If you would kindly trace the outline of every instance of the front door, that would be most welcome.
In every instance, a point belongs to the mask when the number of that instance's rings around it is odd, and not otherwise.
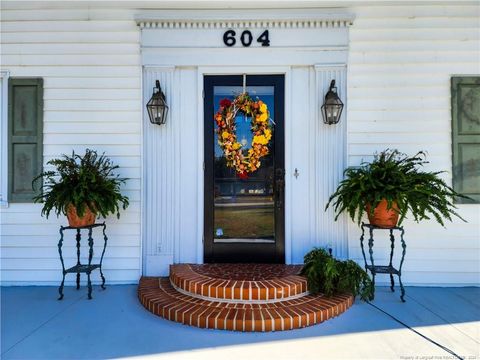
[[[205,161],[204,236],[204,262],[237,262],[284,263],[284,191],[285,185],[284,172],[284,75],[254,75],[242,76],[204,76],[204,120],[205,136],[204,157]],[[217,111],[221,100],[227,98],[232,100],[245,89],[254,100],[262,100],[269,108],[273,135],[268,145],[269,154],[260,159],[261,165],[257,171],[248,174],[248,178],[239,177],[235,170],[226,166],[225,157],[218,143],[214,115]],[[237,140],[247,149],[251,146],[252,135],[250,128],[250,119],[239,114],[235,120]]]

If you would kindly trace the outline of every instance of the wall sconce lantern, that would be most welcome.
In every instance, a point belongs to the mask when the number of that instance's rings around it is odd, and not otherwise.
[[[329,90],[325,96],[325,100],[323,105],[321,107],[321,111],[324,123],[329,125],[336,124],[339,122],[344,105],[338,96],[337,92],[337,88],[335,86],[335,80],[332,80],[330,86]]]
[[[146,105],[150,120],[150,123],[160,125],[165,124],[169,108],[166,102],[165,96],[161,89],[159,80],[156,80],[156,86],[153,90],[153,94],[151,98]]]

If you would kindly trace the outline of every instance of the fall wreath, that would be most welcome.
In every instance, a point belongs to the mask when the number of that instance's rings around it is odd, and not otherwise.
[[[218,142],[225,155],[227,166],[235,169],[240,178],[247,178],[249,173],[256,171],[261,165],[260,159],[269,153],[268,145],[272,137],[272,132],[269,113],[267,105],[260,100],[255,101],[246,93],[242,93],[232,101],[228,99],[222,99],[220,102],[220,107],[215,116],[217,127]],[[251,131],[253,135],[250,149],[244,149],[242,144],[237,141],[235,118],[239,113],[243,114],[247,117],[251,117]]]

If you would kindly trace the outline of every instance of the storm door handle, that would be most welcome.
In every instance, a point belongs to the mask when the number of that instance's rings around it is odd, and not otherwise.
[[[282,209],[283,205],[284,198],[285,180],[285,169],[281,168],[277,168],[275,171],[275,195],[276,193],[275,205],[277,209]]]

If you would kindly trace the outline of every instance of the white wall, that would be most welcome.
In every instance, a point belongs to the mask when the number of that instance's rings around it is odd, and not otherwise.
[[[131,205],[118,222],[115,218],[108,219],[110,240],[105,261],[107,282],[135,282],[141,274],[141,241],[142,91],[141,87],[140,32],[134,21],[136,11],[131,9],[27,9],[25,4],[21,9],[10,10],[2,9],[1,38],[1,70],[10,70],[10,76],[44,76],[45,92],[45,115],[44,162],[63,153],[90,147],[103,151],[121,166],[121,174],[131,179],[124,190],[131,199]],[[350,29],[350,47],[347,82],[348,88],[348,164],[354,165],[369,157],[374,151],[393,146],[411,154],[421,149],[429,151],[432,170],[447,170],[446,179],[451,182],[450,101],[449,77],[453,74],[479,74],[479,6],[410,6],[358,7],[347,9],[357,17]],[[480,284],[480,205],[461,205],[460,212],[468,220],[467,224],[456,221],[445,229],[434,223],[415,224],[406,221],[407,258],[404,267],[404,279],[407,284]],[[7,208],[0,209],[1,239],[1,279],[3,284],[58,284],[60,276],[57,248],[58,226],[65,220],[52,217],[47,221],[39,216],[41,205],[12,204]],[[358,229],[351,224],[348,237],[349,257],[360,261]],[[315,82],[315,69],[295,68],[293,72],[298,81]],[[304,236],[305,244],[315,245],[318,240],[315,235]],[[73,237],[65,251],[73,262]],[[388,250],[388,244],[378,241],[375,250]],[[315,209],[324,220],[322,203]],[[319,146],[314,146],[309,151],[320,152]],[[302,254],[298,253],[293,257],[297,262]],[[185,81],[192,77],[186,73]]]
[[[451,185],[451,141],[450,76],[457,74],[480,74],[480,45],[479,6],[402,6],[353,8],[356,18],[350,30],[350,43],[348,85],[348,143],[349,165],[356,165],[365,160],[374,152],[389,148],[395,148],[412,155],[419,150],[427,150],[431,163],[427,170],[446,170],[445,178]],[[446,224],[446,230],[433,221],[420,224],[409,221],[405,222],[407,249],[406,261],[404,265],[404,281],[409,284],[480,284],[480,205],[459,205],[459,212],[469,223],[464,223],[459,220]],[[359,229],[353,225],[349,229],[349,257],[363,262],[359,246]],[[385,260],[388,256],[389,244],[385,239],[376,243],[375,249],[383,252]]]
[[[130,198],[131,204],[118,221],[113,215],[107,221],[109,241],[104,264],[105,273],[108,283],[129,283],[137,281],[141,273],[140,208],[142,91],[139,45],[139,31],[132,17],[132,11],[106,10],[60,9],[30,10],[2,10],[1,37],[1,69],[10,70],[10,77],[44,77],[44,162],[65,153],[71,153],[72,149],[81,152],[88,147],[105,153],[120,167],[120,175],[130,178],[123,191]],[[3,284],[59,284],[61,276],[57,247],[59,224],[65,224],[65,218],[58,219],[52,214],[47,221],[40,216],[41,205],[25,204],[10,204],[8,208],[0,208],[1,238],[1,279]],[[74,233],[70,233],[64,244],[64,253],[67,262],[74,262]],[[75,276],[66,276],[70,283]],[[94,272],[95,280],[99,275]]]

